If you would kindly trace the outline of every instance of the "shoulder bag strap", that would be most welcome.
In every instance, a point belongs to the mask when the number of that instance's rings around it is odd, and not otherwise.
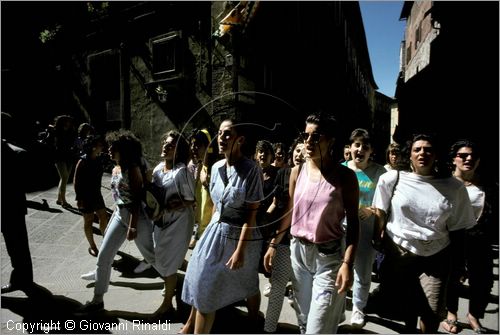
[[[399,181],[400,176],[400,172],[401,171],[397,170],[397,176],[396,181],[392,189],[390,200],[389,208],[387,209],[386,216],[384,221],[384,225],[381,230],[385,230],[387,223],[389,217],[391,213],[392,203],[392,198],[393,198],[396,187]]]

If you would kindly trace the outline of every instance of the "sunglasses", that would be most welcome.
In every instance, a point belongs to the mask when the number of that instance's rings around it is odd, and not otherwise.
[[[475,159],[476,157],[477,156],[473,153],[457,153],[456,156],[457,157],[462,158],[460,159],[465,160],[469,157],[467,156],[471,156],[471,159]]]
[[[315,132],[312,133],[302,132],[300,135],[303,141],[306,142],[310,137],[311,142],[317,144],[315,143],[319,143],[321,136],[323,136],[322,134]]]

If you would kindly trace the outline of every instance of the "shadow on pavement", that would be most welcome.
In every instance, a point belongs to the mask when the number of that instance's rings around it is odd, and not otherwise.
[[[184,280],[184,275],[181,271],[178,276],[175,300],[177,309],[174,313],[170,313],[159,315],[155,313],[143,313],[128,311],[115,310],[96,313],[93,317],[99,316],[105,320],[123,319],[132,322],[151,323],[185,323],[189,316],[191,310],[191,306],[186,304],[181,300],[182,287]],[[246,309],[242,310],[236,307],[242,304],[235,304],[217,311],[212,333],[227,334],[233,334],[237,333],[250,334],[263,333],[264,318],[261,312],[259,322],[249,322]],[[160,282],[150,283],[141,283],[121,281],[110,282],[110,285],[132,288],[138,290],[159,290],[158,295],[164,286],[159,275],[153,267],[137,274],[132,272],[140,262],[140,260],[119,250],[118,255],[122,258],[113,262],[113,268],[121,273],[121,276],[125,278],[137,278],[141,277],[154,278],[158,278]],[[279,323],[276,333],[281,334],[299,334],[300,332],[298,327],[294,325],[285,323]],[[91,282],[85,287],[89,288],[94,287],[95,283]],[[76,302],[78,308],[82,304]]]
[[[337,332],[339,334],[376,334],[376,332],[375,332],[361,328],[352,327],[352,326],[344,324],[345,325],[340,325]]]
[[[109,313],[108,314],[121,319],[127,320],[131,322],[150,323],[167,323],[169,324],[178,323],[182,322],[180,321],[178,313],[174,312],[170,313],[166,313],[159,315],[155,313],[142,313],[125,311],[115,310],[106,312]]]
[[[264,333],[264,315],[260,312],[258,321],[252,321],[248,319],[248,313],[238,308],[234,306],[229,306],[217,311],[214,324],[211,333],[218,334],[260,334]],[[275,333],[280,334],[300,334],[299,328],[298,326],[286,323],[278,323],[277,329]]]
[[[132,256],[121,251],[118,251],[117,255],[118,255],[122,258],[114,261],[112,266],[114,270],[121,272],[121,276],[125,278],[137,278],[142,277],[151,278],[155,278],[160,276],[158,272],[152,267],[139,273],[134,273],[134,270],[141,261],[133,256]]]
[[[125,287],[143,291],[156,290],[162,290],[164,286],[164,282],[162,281],[163,282],[153,283],[143,283],[123,282],[110,282],[110,286],[111,285],[119,287]]]
[[[54,295],[49,291],[41,286],[37,285],[38,289],[36,294],[30,294],[28,298],[20,297],[9,297],[3,296],[1,308],[8,309],[22,317],[23,327],[29,327],[23,332],[32,333],[39,333],[66,334],[70,333],[89,334],[102,334],[111,333],[110,329],[114,324],[116,328],[120,322],[117,318],[105,312],[93,315],[77,316],[75,313],[82,307],[82,303],[64,296]]]
[[[366,316],[366,321],[372,323],[377,324],[401,334],[407,333],[414,334],[419,332],[416,327],[417,326],[415,323],[415,329],[413,330],[408,331],[405,326],[404,323],[398,323],[392,320],[386,319],[377,316],[369,315],[371,316]]]
[[[462,330],[467,329],[473,331],[469,323],[458,321],[457,324],[459,334]],[[484,330],[483,334],[498,334],[498,331],[491,329],[483,327],[482,327]]]
[[[74,207],[71,205],[67,206],[64,206],[63,208],[68,211],[74,214],[78,215],[82,215],[82,214],[78,208]]]
[[[35,201],[29,200],[26,201],[26,203],[27,207],[33,209],[41,211],[45,211],[55,213],[62,213],[62,210],[54,208],[49,207],[49,206],[46,199],[42,199],[42,202],[40,203]]]

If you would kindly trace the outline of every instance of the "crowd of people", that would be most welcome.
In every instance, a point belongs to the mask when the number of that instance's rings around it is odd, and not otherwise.
[[[93,298],[81,308],[80,313],[94,313],[104,309],[104,296],[108,288],[114,258],[125,240],[134,240],[148,267],[152,266],[164,280],[163,301],[154,314],[158,317],[175,313],[173,302],[177,287],[177,270],[185,265],[188,248],[193,248],[180,294],[183,302],[191,306],[191,312],[180,333],[210,333],[218,310],[240,301],[246,301],[249,321],[257,325],[262,294],[269,297],[262,331],[276,333],[284,297],[291,298],[301,333],[336,333],[345,316],[347,293],[352,289],[352,309],[350,325],[363,329],[368,313],[389,313],[404,322],[410,332],[418,328],[425,333],[435,333],[440,325],[450,333],[458,333],[458,295],[461,282],[468,279],[471,294],[467,319],[475,333],[485,333],[481,324],[493,282],[490,231],[492,223],[492,205],[489,201],[488,189],[479,178],[480,151],[476,144],[468,140],[457,141],[451,148],[448,157],[438,157],[439,143],[430,134],[418,134],[406,143],[391,143],[386,150],[386,166],[375,162],[372,135],[361,127],[353,130],[339,162],[335,153],[338,126],[334,116],[320,112],[307,116],[302,130],[290,146],[259,139],[248,158],[250,127],[233,119],[223,120],[214,139],[208,129],[195,129],[188,137],[172,129],[166,132],[160,145],[161,160],[152,169],[144,157],[140,140],[129,130],[111,131],[101,138],[87,122],[75,130],[74,120],[67,116],[58,117],[49,135],[55,148],[55,165],[60,177],[57,203],[67,209],[66,186],[73,165],[77,209],[82,213],[89,254],[97,258],[96,268],[81,278],[95,281]],[[116,207],[109,218],[100,189],[104,169],[102,157],[106,147],[109,157],[115,164],[111,174],[111,190]],[[152,215],[146,208],[144,190],[148,184],[163,189],[161,210]],[[103,238],[99,248],[94,240],[92,226],[96,215]],[[381,285],[370,294],[372,270],[376,267]],[[262,293],[259,288],[259,272],[269,279]],[[27,285],[16,282],[13,274],[10,285],[23,287]]]

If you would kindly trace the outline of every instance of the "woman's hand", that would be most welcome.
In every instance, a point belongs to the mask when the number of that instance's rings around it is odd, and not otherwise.
[[[363,207],[358,210],[359,219],[360,218],[361,220],[365,220],[367,219],[373,215],[374,215],[374,210],[370,207]]]
[[[243,267],[244,261],[244,259],[243,254],[236,250],[232,255],[228,261],[225,265],[229,267],[229,269],[234,270],[238,269],[242,267]]]
[[[164,219],[163,218],[164,212],[165,214],[165,209],[162,209],[158,214],[158,215],[152,218],[152,221],[156,221]]]
[[[137,229],[129,226],[128,228],[127,235],[127,240],[131,241],[134,240],[137,236]]]
[[[351,287],[353,283],[353,270],[351,266],[344,262],[343,261],[339,269],[335,283],[336,288],[337,286],[338,292],[339,294],[345,292],[347,292]]]
[[[209,184],[209,179],[208,170],[204,169],[201,169],[200,175],[200,179],[201,185],[205,186],[204,187],[208,188]]]
[[[270,273],[272,272],[273,260],[275,256],[276,252],[276,251],[275,247],[269,247],[264,257],[264,267],[266,271]]]
[[[374,215],[376,216],[375,220],[375,224],[373,233],[372,240],[375,244],[381,244],[384,236],[385,228],[385,212],[382,210],[375,208],[374,209]]]

